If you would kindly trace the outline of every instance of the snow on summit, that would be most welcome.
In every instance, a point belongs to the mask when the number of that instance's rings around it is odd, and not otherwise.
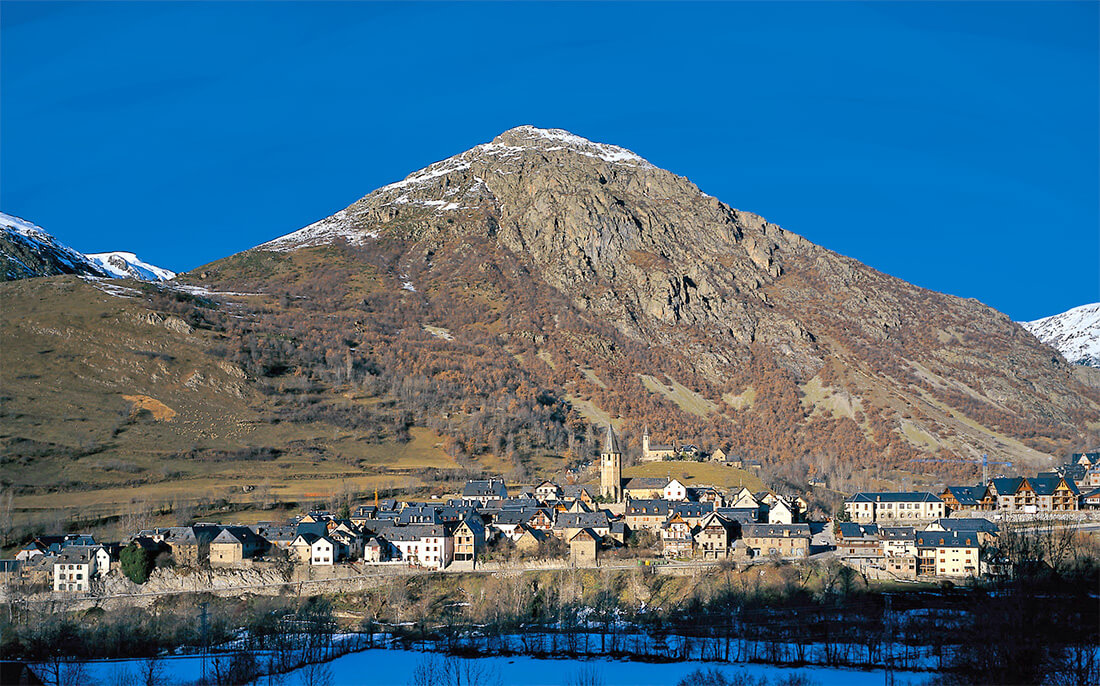
[[[1057,349],[1071,363],[1096,367],[1100,367],[1100,302],[1077,307],[1063,313],[1028,322],[1022,322],[1021,325],[1035,335],[1040,341]]]
[[[118,278],[133,278],[146,281],[165,281],[173,279],[177,274],[169,270],[152,265],[139,259],[137,255],[131,252],[117,251],[101,253],[86,254],[86,257],[98,265],[109,274]]]
[[[638,155],[622,147],[594,142],[561,129],[546,129],[525,125],[505,131],[490,142],[478,145],[464,152],[436,162],[410,174],[403,179],[379,188],[349,207],[305,227],[256,246],[259,250],[286,251],[321,245],[340,238],[353,245],[360,245],[379,236],[377,232],[364,228],[369,209],[418,207],[437,213],[476,209],[482,201],[492,198],[492,192],[485,180],[490,171],[502,176],[520,173],[520,162],[560,164],[570,156],[584,163],[604,163],[620,168],[655,169],[654,165]]]

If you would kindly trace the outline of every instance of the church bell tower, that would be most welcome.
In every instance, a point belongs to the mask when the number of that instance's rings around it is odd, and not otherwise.
[[[618,448],[613,428],[608,424],[604,450],[600,458],[601,496],[619,502],[623,499],[622,478],[622,455]]]

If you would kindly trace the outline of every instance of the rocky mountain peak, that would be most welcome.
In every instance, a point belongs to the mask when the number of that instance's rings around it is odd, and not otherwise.
[[[604,398],[604,410],[626,414],[629,402],[650,402],[654,392],[704,421],[774,433],[772,426],[813,425],[825,435],[813,450],[830,450],[836,442],[876,444],[871,454],[890,454],[897,460],[943,450],[955,455],[1005,450],[999,435],[1036,435],[1064,441],[1082,417],[1095,417],[1100,404],[1055,354],[1003,314],[975,302],[919,288],[816,245],[753,214],[737,210],[704,193],[688,179],[654,166],[630,150],[585,139],[565,131],[522,126],[374,191],[320,222],[253,249],[286,254],[228,258],[203,271],[203,280],[230,291],[260,289],[266,285],[250,276],[253,263],[309,281],[311,272],[293,265],[329,260],[357,284],[361,272],[374,289],[340,301],[381,302],[368,308],[371,314],[388,308],[403,313],[403,332],[445,329],[455,342],[489,336],[537,376],[593,369],[594,377],[572,375],[570,390]],[[1037,455],[1029,444],[1013,443],[1012,455],[1029,460]],[[550,367],[523,358],[521,341],[531,341],[531,353]],[[997,430],[975,430],[962,415]]]
[[[647,160],[624,148],[613,145],[594,142],[561,129],[543,129],[528,125],[523,125],[506,131],[494,138],[492,142],[472,149],[471,153],[506,155],[510,153],[533,151],[548,153],[561,151],[619,165],[642,167],[654,167]]]

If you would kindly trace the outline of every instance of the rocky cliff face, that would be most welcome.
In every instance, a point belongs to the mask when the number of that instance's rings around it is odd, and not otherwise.
[[[1099,399],[1075,381],[1064,360],[1004,315],[980,303],[920,289],[816,245],[753,214],[741,211],[705,194],[685,178],[660,169],[628,150],[585,140],[564,131],[523,126],[373,192],[329,218],[200,271],[225,285],[240,281],[240,265],[260,255],[347,244],[365,252],[393,252],[387,279],[426,298],[473,297],[468,273],[480,273],[509,311],[558,298],[569,305],[534,324],[536,331],[503,331],[503,342],[522,336],[559,345],[565,366],[593,368],[592,350],[605,366],[584,379],[575,374],[561,391],[608,396],[637,393],[636,384],[610,382],[633,375],[674,411],[706,421],[716,435],[736,435],[777,408],[758,393],[764,388],[788,397],[782,403],[801,426],[849,421],[868,441],[864,454],[886,453],[909,456],[937,452],[960,461],[984,451],[1028,460],[1078,439],[1085,425],[1100,418]],[[614,333],[580,335],[561,323],[566,316],[590,323],[611,323]],[[516,285],[529,278],[542,295],[531,301],[515,296]],[[647,351],[623,360],[624,345]],[[651,352],[660,362],[639,361]]]

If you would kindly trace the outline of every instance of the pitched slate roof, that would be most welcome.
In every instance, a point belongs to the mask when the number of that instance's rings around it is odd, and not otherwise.
[[[398,516],[397,521],[400,524],[437,524],[441,522],[440,517],[439,508],[432,505],[422,504],[417,504],[402,509]]]
[[[692,518],[697,518],[701,517],[707,513],[714,511],[714,503],[710,502],[675,502],[672,507],[672,511],[682,516]]]
[[[492,521],[495,525],[517,525],[524,524],[536,514],[537,509],[506,510],[501,510],[493,516]]]
[[[836,526],[836,533],[838,538],[846,540],[851,539],[873,538],[879,536],[879,527],[875,524],[862,524],[851,522],[838,522]]]
[[[980,518],[942,518],[936,521],[946,532],[984,532],[995,533],[999,531],[999,527],[988,519]]]
[[[759,514],[759,507],[752,507],[750,508],[719,508],[715,511],[731,521],[736,521],[743,524],[750,523],[754,523],[758,520]]]
[[[915,537],[915,543],[918,548],[941,547],[952,547],[956,548],[969,547],[978,547],[976,532],[926,532],[918,532]]]
[[[554,528],[558,529],[587,528],[608,528],[609,522],[606,513],[600,511],[595,512],[584,512],[570,513],[572,512],[559,513],[555,519]]]
[[[299,524],[298,526],[286,525],[255,525],[250,527],[257,535],[262,537],[269,542],[291,542],[303,531],[311,531],[319,535],[323,533],[325,528],[323,523],[318,523],[320,529],[309,529],[315,525],[305,524]]]
[[[913,540],[915,537],[916,531],[914,527],[881,527],[879,530],[880,539],[886,541]]]
[[[1100,487],[1086,493],[1082,494],[1082,498],[1093,500],[1092,499],[1100,498]]]
[[[587,539],[597,541],[601,538],[597,534],[590,529],[582,528],[577,531],[568,541],[570,543],[580,540]]]
[[[958,501],[961,506],[977,506],[985,496],[988,490],[986,486],[979,485],[977,486],[951,486],[947,487],[947,491]]]
[[[1060,481],[1060,477],[1055,476],[1053,477],[1033,477],[1026,480],[1037,495],[1053,495]]]
[[[487,480],[470,480],[465,485],[462,494],[464,498],[484,498],[488,497],[493,498],[502,498],[507,496],[507,490],[502,479],[489,479]]]
[[[742,527],[742,537],[799,538],[808,538],[812,535],[808,524],[744,524]]]
[[[859,503],[866,502],[943,502],[940,498],[934,494],[923,492],[860,492],[853,495],[845,501],[847,502]]]
[[[458,522],[472,516],[480,520],[480,516],[476,507],[470,505],[454,506],[449,505],[439,509],[439,520],[443,522]]]
[[[261,545],[265,540],[246,526],[229,525],[222,528],[221,532],[210,542],[215,543],[236,543],[256,545]]]
[[[643,488],[658,489],[663,489],[668,482],[666,479],[658,477],[634,477],[628,479],[624,485],[624,489],[639,489]]]
[[[513,510],[518,509],[524,509],[537,508],[540,503],[536,498],[530,498],[515,497],[502,500],[498,505],[503,509],[509,509]]]
[[[664,516],[668,515],[671,510],[671,503],[662,499],[632,499],[627,501],[625,512],[626,515],[657,515]]]
[[[1015,494],[1019,489],[1024,480],[1022,477],[1008,477],[1004,478],[996,478],[991,480],[991,486],[999,496],[1005,496]]]
[[[392,541],[417,541],[423,538],[430,537],[446,537],[448,534],[446,527],[439,524],[413,524],[406,526],[396,526],[389,529],[384,534],[386,539]]]

